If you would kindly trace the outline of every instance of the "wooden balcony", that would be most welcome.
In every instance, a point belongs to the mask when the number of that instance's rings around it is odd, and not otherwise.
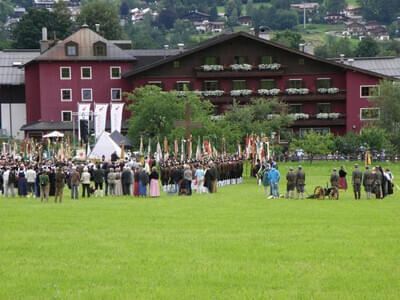
[[[345,101],[346,99],[346,91],[342,89],[339,93],[333,94],[321,94],[317,92],[315,93],[311,93],[304,95],[295,95],[281,94],[280,97],[283,101],[288,102],[292,102],[317,101]]]
[[[228,69],[221,71],[205,71],[199,68],[195,68],[195,74],[197,78],[240,78],[259,77],[263,77],[282,76],[284,73],[284,66],[280,66],[282,67],[278,70],[258,70],[257,66],[250,71],[233,71]]]
[[[343,115],[336,119],[317,119],[316,116],[310,116],[310,118],[305,120],[295,120],[291,125],[291,127],[320,127],[342,126],[346,126],[346,117],[347,116]]]

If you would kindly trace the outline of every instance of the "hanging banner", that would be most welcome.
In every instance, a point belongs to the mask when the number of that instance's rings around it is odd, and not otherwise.
[[[122,115],[124,104],[125,103],[112,103],[111,106],[111,112],[110,110],[111,116],[111,132],[117,131],[119,132],[121,131],[122,119]]]
[[[89,121],[90,111],[90,103],[78,103],[78,138],[80,142],[81,140],[81,120],[85,120]]]
[[[95,104],[95,129],[95,133],[97,139],[105,130],[107,114],[108,104]]]

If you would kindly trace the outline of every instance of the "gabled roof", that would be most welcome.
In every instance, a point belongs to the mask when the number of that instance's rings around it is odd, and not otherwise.
[[[297,50],[292,49],[271,41],[263,39],[254,35],[244,32],[237,32],[230,34],[223,34],[200,43],[193,47],[184,51],[177,55],[168,57],[164,59],[155,62],[124,73],[121,76],[125,78],[133,76],[152,69],[179,59],[190,55],[202,50],[238,37],[244,37],[253,40],[257,41],[266,45],[278,48],[284,51],[288,52],[305,57],[312,60],[324,63],[344,69],[361,73],[380,78],[387,78],[395,81],[395,78],[371,71],[355,67],[332,61],[319,57]]]
[[[366,57],[362,58],[349,58],[343,61],[345,65],[351,65],[355,67],[372,71],[381,74],[388,76],[393,77],[400,79],[400,57]],[[341,61],[338,57],[337,61]]]
[[[24,85],[24,70],[23,65],[29,61],[40,55],[39,50],[8,50],[0,51],[0,85]]]
[[[38,57],[33,60],[36,61],[134,61],[137,59],[121,49],[112,42],[107,40],[97,33],[87,27],[83,27],[64,40],[58,43],[46,51]],[[107,56],[94,56],[93,51],[93,45],[97,42],[101,42],[105,43],[107,48],[106,52]],[[66,56],[65,44],[73,42],[78,45],[78,56]]]

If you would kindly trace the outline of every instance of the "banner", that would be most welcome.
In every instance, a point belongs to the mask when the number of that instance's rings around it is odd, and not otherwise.
[[[81,120],[85,120],[89,121],[90,111],[90,103],[78,103],[78,138],[80,142],[81,140]]]
[[[94,108],[95,114],[95,135],[97,139],[105,130],[107,114],[108,104],[95,104],[95,110]]]
[[[122,116],[122,115],[124,104],[125,103],[112,103],[111,106],[111,112],[110,110],[111,116],[111,133],[115,131],[121,132]]]

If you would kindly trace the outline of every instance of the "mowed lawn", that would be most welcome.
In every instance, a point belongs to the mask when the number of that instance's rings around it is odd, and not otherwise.
[[[354,201],[350,191],[341,193],[339,201],[268,199],[264,198],[262,188],[256,185],[254,179],[247,179],[244,184],[220,188],[217,194],[185,197],[163,195],[158,199],[124,197],[116,198],[94,198],[72,201],[67,196],[63,204],[42,204],[36,199],[0,199],[0,299],[398,299],[400,294],[400,197],[396,194],[384,200],[366,200]],[[307,175],[307,192],[319,184],[325,185],[333,165],[340,167],[340,163],[318,163],[302,163]],[[392,165],[395,177],[400,180],[400,166]],[[286,174],[289,164],[280,164],[281,172]],[[281,189],[287,184],[282,180]]]

